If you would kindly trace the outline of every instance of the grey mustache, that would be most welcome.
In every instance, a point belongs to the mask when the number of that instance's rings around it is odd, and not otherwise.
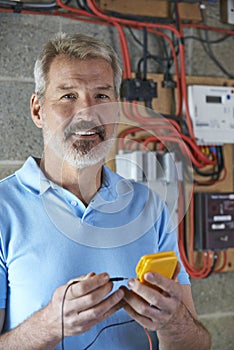
[[[65,139],[69,138],[71,135],[77,132],[82,131],[94,131],[103,139],[104,139],[105,133],[105,129],[103,126],[99,125],[97,125],[94,123],[93,122],[81,121],[81,122],[73,124],[67,127],[64,132],[65,136]]]

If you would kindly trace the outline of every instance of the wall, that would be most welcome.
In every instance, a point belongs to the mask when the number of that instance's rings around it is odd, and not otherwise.
[[[36,156],[42,156],[42,141],[40,133],[30,119],[29,103],[30,95],[34,88],[33,79],[33,63],[42,44],[54,33],[58,31],[71,32],[80,32],[89,33],[113,45],[115,49],[119,52],[118,38],[114,29],[104,26],[99,26],[58,17],[55,17],[0,13],[0,128],[1,132],[0,153],[0,174],[1,178],[11,173],[20,166],[30,153]],[[193,295],[199,317],[212,333],[213,343],[212,350],[230,350],[234,348],[233,328],[234,320],[234,305],[233,301],[234,283],[234,272],[228,272],[211,276],[203,281],[192,280]],[[213,76],[222,77],[223,73],[209,60],[202,49],[202,45],[194,40],[187,44],[186,63],[188,75]],[[215,45],[214,50],[218,57],[229,71],[234,73],[233,47],[233,37],[219,45]],[[224,25],[219,23],[219,13],[217,4],[208,4],[209,21],[210,25],[218,25],[223,27]],[[128,34],[132,63],[134,68],[135,59],[139,53],[139,49]],[[186,33],[196,35],[196,30],[189,29]],[[149,68],[153,71],[159,68],[152,64]],[[155,39],[151,39],[151,45],[158,45]]]

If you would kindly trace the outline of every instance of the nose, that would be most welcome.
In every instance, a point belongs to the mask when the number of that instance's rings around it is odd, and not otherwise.
[[[95,99],[89,91],[88,89],[84,89],[84,91],[80,92],[78,100],[79,107],[82,109],[86,109],[95,105]]]
[[[94,102],[91,97],[92,96],[87,95],[85,96],[84,97],[82,102],[83,108],[88,108],[92,106],[93,104],[94,106]]]
[[[93,104],[94,106],[94,102],[92,98],[88,92],[87,92],[84,91],[79,93],[79,96],[75,103],[73,105],[73,117],[75,117],[79,119],[87,119],[87,121],[90,117],[90,108],[92,109]]]
[[[82,120],[94,122],[98,124],[100,123],[100,113],[98,110],[98,104],[94,102],[96,101],[88,94],[83,95],[85,96],[80,96],[79,100],[75,114],[75,119],[78,120]]]

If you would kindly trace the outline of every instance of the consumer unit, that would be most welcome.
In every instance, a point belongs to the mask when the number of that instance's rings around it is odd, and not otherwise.
[[[195,193],[194,218],[195,240],[195,248],[198,250],[216,250],[225,249],[230,247],[234,247],[234,193]]]

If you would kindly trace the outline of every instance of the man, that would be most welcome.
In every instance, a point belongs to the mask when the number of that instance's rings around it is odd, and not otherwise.
[[[29,158],[21,169],[0,183],[1,202],[0,233],[0,328],[2,332],[0,339],[0,349],[68,349],[148,349],[147,330],[151,331],[150,335],[155,349],[157,345],[156,331],[160,349],[177,350],[210,349],[210,338],[208,332],[198,321],[193,304],[188,277],[180,261],[172,280],[155,273],[148,273],[143,277],[147,283],[141,283],[135,277],[135,266],[142,255],[159,251],[175,250],[179,258],[176,234],[171,228],[168,211],[158,196],[145,186],[123,179],[103,165],[103,159],[110,148],[115,132],[118,115],[118,97],[121,78],[121,70],[116,55],[110,47],[95,39],[84,35],[60,34],[46,45],[35,65],[36,92],[31,96],[31,115],[36,126],[42,129],[44,142],[44,153],[42,159]],[[111,277],[127,278],[128,282],[112,282]]]

